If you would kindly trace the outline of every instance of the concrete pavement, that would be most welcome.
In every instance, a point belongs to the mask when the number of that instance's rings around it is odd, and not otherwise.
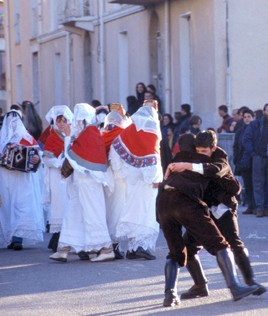
[[[203,250],[200,255],[209,282],[210,296],[205,298],[184,301],[176,308],[162,308],[164,285],[164,277],[163,272],[167,247],[161,232],[157,244],[156,254],[157,259],[152,261],[138,260],[118,260],[110,262],[94,263],[87,261],[80,261],[76,255],[70,255],[67,263],[52,262],[48,257],[51,253],[47,248],[47,244],[50,237],[46,234],[44,242],[34,246],[26,245],[24,251],[16,251],[4,249],[0,249],[0,316],[40,316],[47,315],[60,316],[101,315],[105,316],[120,315],[183,315],[196,316],[223,315],[268,316],[268,292],[259,297],[251,296],[236,302],[233,301],[218,267],[216,263],[216,259]],[[268,287],[268,217],[257,218],[253,215],[242,215],[243,206],[239,208],[239,221],[242,238],[250,252],[250,257],[255,273],[257,281]],[[185,268],[180,270],[179,285],[179,294],[191,286],[192,282]]]

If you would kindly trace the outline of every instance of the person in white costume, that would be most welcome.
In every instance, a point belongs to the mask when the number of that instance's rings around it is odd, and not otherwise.
[[[0,170],[0,190],[2,197],[2,204],[0,208],[0,247],[8,247],[8,249],[19,250],[23,249],[23,239],[28,239],[32,242],[36,242],[43,241],[44,223],[43,213],[41,205],[41,196],[38,172],[23,172],[18,169],[10,169],[6,168],[5,160],[7,149],[12,150],[15,146],[19,146],[20,150],[25,147],[32,147],[36,152],[29,160],[31,165],[36,168],[40,161],[38,150],[39,148],[37,142],[27,131],[21,119],[20,112],[12,110],[5,115],[2,128],[0,134],[0,159],[1,163]],[[18,155],[15,159],[19,159]]]
[[[116,237],[120,239],[127,237],[128,241],[128,250],[126,256],[129,259],[136,259],[143,258],[149,260],[155,259],[155,257],[150,251],[155,249],[156,242],[159,232],[159,226],[156,220],[156,210],[155,208],[158,184],[162,181],[163,176],[160,158],[159,146],[161,138],[161,133],[157,110],[157,100],[148,101],[131,116],[133,123],[125,129],[116,137],[111,146],[110,153],[110,159],[112,168],[116,175],[124,181],[125,189],[124,198],[125,204],[120,216],[116,229]]]
[[[67,105],[54,105],[49,111],[46,116],[46,119],[51,126],[49,135],[44,145],[43,157],[44,167],[44,193],[43,195],[44,199],[43,204],[49,204],[50,213],[48,218],[49,224],[49,232],[53,234],[47,247],[55,252],[57,249],[58,241],[62,223],[63,210],[66,209],[67,192],[66,181],[62,181],[61,169],[64,158],[64,141],[66,125],[72,123],[73,114]]]
[[[107,162],[104,142],[101,138],[100,133],[96,125],[96,121],[95,108],[85,103],[75,104],[72,131],[75,138],[71,144],[70,129],[66,128],[65,147],[65,154],[66,158],[73,169],[73,173],[67,178],[68,208],[64,214],[58,249],[57,252],[50,256],[50,259],[58,261],[66,262],[68,253],[72,251],[81,255],[80,259],[89,259],[93,262],[113,260],[115,257],[110,236],[108,230],[106,220],[106,211],[104,193],[104,185],[113,189],[113,179],[111,174],[107,170]],[[90,258],[88,253],[96,252],[96,257]],[[67,173],[63,172],[64,176]]]
[[[114,182],[114,189],[112,193],[105,191],[106,204],[107,214],[107,223],[110,235],[112,239],[116,259],[124,259],[124,254],[120,246],[120,242],[116,237],[116,228],[125,204],[125,183],[123,179],[117,176],[116,170],[113,172]],[[105,117],[103,132],[102,131],[101,135],[104,141],[107,155],[109,155],[110,147],[113,140],[128,126],[132,123],[131,119],[126,116],[126,112],[122,104],[114,103],[110,105],[111,112]],[[111,167],[109,164],[109,170]]]

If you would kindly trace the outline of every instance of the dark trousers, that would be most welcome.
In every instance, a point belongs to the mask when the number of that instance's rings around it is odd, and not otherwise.
[[[248,206],[248,209],[253,210],[255,209],[255,205],[253,191],[252,174],[252,170],[248,170],[248,171],[241,172],[241,175],[243,180],[245,192],[246,201]]]
[[[239,236],[239,228],[238,223],[237,212],[227,211],[223,216],[218,219],[214,218],[212,214],[211,217],[219,229],[222,234],[229,243],[234,254],[238,255],[242,252],[245,247],[242,241]],[[189,258],[190,259],[194,257],[202,247],[200,243],[196,241],[194,237],[187,231],[184,236],[185,244],[186,244]]]
[[[257,211],[261,211],[268,210],[268,158],[266,158],[259,156],[254,156],[253,159],[252,167],[253,169],[252,173],[253,177],[253,187],[254,197],[256,205],[256,209]]]
[[[228,243],[222,235],[210,216],[207,208],[199,203],[176,191],[167,191],[163,190],[159,192],[157,200],[157,205],[158,219],[169,248],[169,253],[167,257],[179,263],[180,266],[185,266],[187,263],[187,249],[182,234],[182,226],[184,226],[189,233],[213,255],[215,255],[219,250],[229,247]]]

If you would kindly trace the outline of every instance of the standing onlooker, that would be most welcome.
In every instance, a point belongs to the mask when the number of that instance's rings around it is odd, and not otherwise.
[[[179,123],[175,129],[174,131],[173,146],[177,143],[178,140],[180,135],[185,132],[190,130],[190,125],[189,123],[192,116],[191,110],[191,106],[188,104],[182,104],[181,107],[181,115]]]
[[[26,128],[33,137],[37,140],[38,140],[41,135],[43,130],[42,121],[42,120],[35,108],[34,104],[30,101],[23,101],[21,105],[22,111],[23,116],[22,117],[23,122]]]
[[[174,129],[174,127],[173,118],[171,114],[167,113],[165,113],[164,115],[163,113],[162,120],[162,124],[161,128],[162,138],[167,137],[168,133],[167,132],[168,128],[170,128]]]
[[[200,131],[200,127],[202,123],[202,121],[201,117],[197,115],[193,115],[190,119],[189,122],[190,128],[190,132],[195,135],[197,135]]]
[[[253,189],[256,206],[256,216],[260,217],[264,216],[267,212],[268,208],[268,104],[265,104],[263,110],[263,116],[259,119],[257,119],[251,122],[246,129],[242,140],[244,148],[244,153],[243,157],[244,165],[250,167],[252,162],[253,185]]]
[[[147,85],[146,89],[147,91],[152,93],[154,101],[155,100],[157,100],[158,104],[158,111],[161,115],[163,113],[162,104],[160,98],[156,93],[156,87],[152,84],[148,84],[150,85]]]
[[[0,246],[8,246],[8,249],[19,250],[23,249],[23,239],[28,239],[36,242],[43,241],[44,223],[43,213],[41,205],[41,197],[39,177],[35,172],[22,172],[21,166],[12,165],[6,168],[4,166],[0,167],[0,190],[2,197],[2,204],[0,212]],[[5,115],[2,128],[0,134],[0,158],[2,161],[7,151],[11,151],[17,147],[21,152],[16,155],[15,163],[25,160],[27,165],[27,171],[35,171],[40,162],[40,158],[38,152],[39,148],[37,142],[29,133],[26,129],[22,121],[20,114],[15,110],[11,110]],[[24,155],[23,147],[30,149],[30,155]]]
[[[142,106],[145,99],[146,86],[145,85],[143,82],[140,82],[136,84],[136,92],[137,102],[138,108]]]
[[[137,98],[133,95],[131,95],[126,98],[127,104],[127,112],[130,116],[134,114],[138,109],[141,106],[139,106]]]
[[[233,121],[233,119],[228,113],[228,107],[226,105],[222,105],[218,107],[218,112],[220,116],[223,120],[222,119],[222,124],[217,130],[218,133],[227,132],[231,132],[230,129],[230,127]]]
[[[253,193],[252,176],[252,166],[244,165],[243,164],[244,148],[242,139],[246,128],[254,118],[254,114],[252,110],[248,109],[244,110],[243,117],[243,125],[240,129],[236,131],[235,136],[233,148],[233,161],[235,165],[235,169],[234,173],[238,176],[242,176],[248,208],[242,214],[253,214],[255,209],[255,205]]]

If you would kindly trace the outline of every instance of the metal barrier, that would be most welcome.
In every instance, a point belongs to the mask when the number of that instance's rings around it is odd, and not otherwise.
[[[234,172],[233,154],[233,147],[235,135],[235,133],[221,133],[217,135],[218,139],[218,146],[225,150],[226,151],[228,155],[228,159],[232,169]]]

